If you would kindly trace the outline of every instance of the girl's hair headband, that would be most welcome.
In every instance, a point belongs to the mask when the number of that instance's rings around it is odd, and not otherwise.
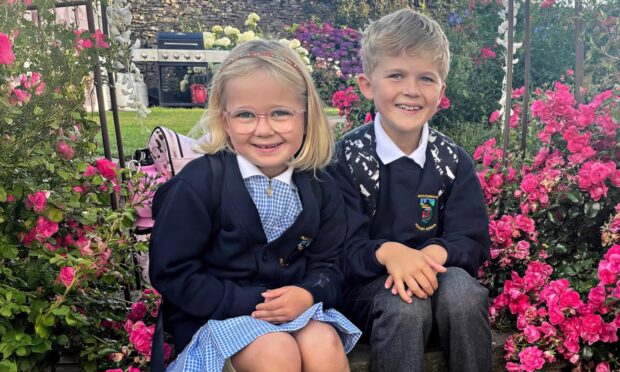
[[[262,57],[266,57],[278,60],[286,63],[295,68],[299,73],[303,75],[300,69],[294,62],[287,58],[277,54],[267,51],[262,52],[250,52],[238,55],[231,58],[225,61],[222,65],[220,69],[222,71],[228,66],[238,60],[248,58]]]

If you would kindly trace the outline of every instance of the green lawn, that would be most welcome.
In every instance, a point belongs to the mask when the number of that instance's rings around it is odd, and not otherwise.
[[[126,158],[132,155],[136,148],[145,147],[149,136],[152,130],[158,126],[164,126],[183,134],[187,134],[190,129],[195,126],[205,110],[201,108],[172,108],[152,107],[149,116],[141,122],[134,112],[119,112],[119,117],[124,154]],[[114,130],[114,125],[111,112],[106,113],[112,157],[118,158],[118,154],[116,144],[116,138]],[[333,116],[337,116],[339,110],[335,108],[325,108],[326,115]],[[99,147],[99,153],[103,156],[103,149],[101,135],[98,139]],[[93,113],[91,118],[95,121],[99,121],[98,113]]]

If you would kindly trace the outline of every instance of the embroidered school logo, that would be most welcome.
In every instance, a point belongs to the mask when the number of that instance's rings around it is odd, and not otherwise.
[[[419,223],[416,223],[416,229],[423,231],[428,231],[433,229],[437,226],[433,221],[435,212],[436,214],[436,207],[438,196],[436,195],[420,194],[422,195],[418,195],[420,208],[420,214]]]

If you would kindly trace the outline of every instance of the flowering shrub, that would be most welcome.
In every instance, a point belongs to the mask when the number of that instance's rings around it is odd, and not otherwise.
[[[325,103],[330,103],[333,94],[338,90],[346,88],[346,81],[362,72],[361,63],[358,56],[359,50],[360,33],[354,29],[346,27],[335,27],[328,23],[320,23],[312,20],[296,24],[287,29],[288,34],[301,42],[302,46],[308,51],[313,68],[313,79],[321,97]]]
[[[108,360],[100,364],[99,369],[107,368],[108,372],[124,371],[137,372],[143,370],[147,371],[151,357],[151,346],[155,330],[155,322],[161,301],[160,295],[154,289],[150,288],[143,291],[140,297],[132,304],[124,322],[116,321],[105,321],[100,325],[107,329],[107,337],[110,345],[98,352]],[[164,361],[170,361],[172,354],[172,348],[170,344],[164,342]]]
[[[238,28],[231,26],[227,26],[223,27],[219,25],[215,25],[212,27],[210,32],[203,32],[204,49],[228,50],[233,49],[235,46],[244,42],[252,40],[258,37],[257,33],[258,26],[257,24],[261,17],[254,13],[250,13],[245,22],[245,26],[249,28],[242,33]]]
[[[61,353],[77,354],[85,371],[94,371],[105,358],[99,353],[108,340],[102,323],[123,319],[128,305],[123,295],[133,279],[132,254],[137,250],[146,250],[145,245],[137,243],[132,235],[135,205],[143,202],[137,198],[115,210],[110,207],[112,197],[124,201],[128,195],[121,179],[130,176],[109,160],[96,158],[98,125],[88,118],[82,107],[84,100],[83,79],[93,70],[95,59],[109,54],[114,48],[100,30],[92,33],[55,23],[55,14],[39,4],[40,25],[36,25],[22,15],[25,2],[15,1],[0,5],[0,268],[0,354],[0,370],[15,371],[41,370],[54,364]]]
[[[620,366],[617,332],[619,322],[618,255],[620,248],[617,244],[620,230],[619,201],[620,171],[618,161],[618,124],[615,118],[620,108],[620,97],[612,91],[601,92],[586,104],[576,105],[569,87],[560,82],[547,91],[537,89],[531,106],[533,142],[537,141],[537,152],[519,168],[514,166],[517,160],[497,147],[493,138],[474,151],[474,157],[480,164],[479,176],[490,212],[491,257],[480,272],[482,282],[490,288],[495,299],[490,311],[496,327],[517,330],[505,343],[507,369],[513,371],[533,371],[557,360],[565,360],[582,370],[617,370]],[[515,99],[520,98],[521,90],[516,90]],[[611,247],[601,259],[605,247]]]

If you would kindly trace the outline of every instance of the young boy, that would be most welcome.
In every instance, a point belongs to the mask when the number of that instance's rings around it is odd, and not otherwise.
[[[347,206],[348,241],[344,249],[344,270],[349,288],[345,294],[343,310],[365,333],[371,343],[371,371],[423,371],[424,352],[433,328],[441,347],[448,357],[451,371],[491,371],[491,338],[488,317],[488,292],[475,278],[478,269],[489,254],[488,218],[481,188],[470,156],[450,139],[428,127],[428,122],[436,112],[445,89],[450,60],[448,42],[438,23],[411,9],[403,9],[373,22],[364,33],[361,51],[364,73],[359,76],[358,84],[365,97],[374,101],[377,113],[373,124],[366,125],[348,134],[339,144],[338,160],[332,171],[344,193]]]

